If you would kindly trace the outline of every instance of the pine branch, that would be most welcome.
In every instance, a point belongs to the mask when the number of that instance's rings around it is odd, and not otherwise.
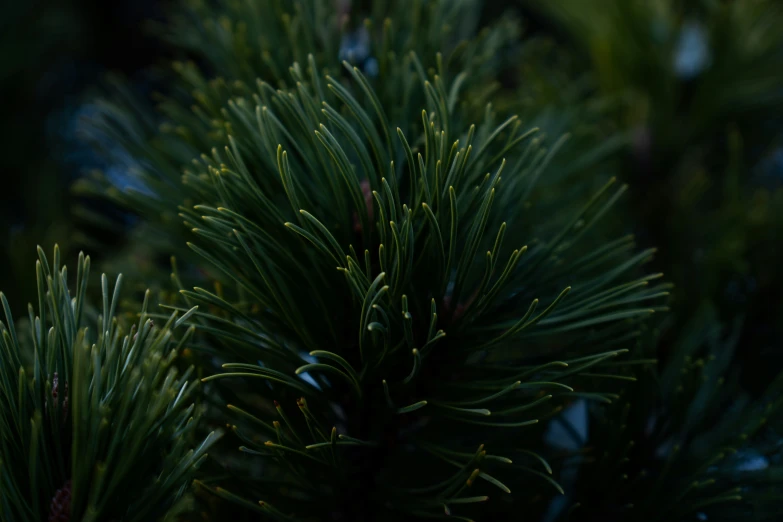
[[[55,248],[52,266],[40,249],[36,268],[39,292],[38,315],[29,306],[29,331],[18,333],[4,296],[5,322],[1,322],[3,356],[0,371],[0,470],[4,485],[0,492],[3,520],[112,520],[142,521],[161,517],[186,492],[195,472],[219,434],[213,433],[193,447],[197,414],[192,403],[196,383],[189,381],[193,368],[180,372],[174,364],[177,353],[193,334],[192,328],[177,342],[171,332],[180,324],[173,313],[163,325],[155,325],[147,315],[148,292],[137,323],[126,334],[117,313],[122,276],[111,291],[105,274],[102,278],[103,303],[94,330],[83,326],[89,305],[86,299],[90,264],[89,257],[79,256],[75,286],[69,287],[67,267],[61,265],[59,249]]]

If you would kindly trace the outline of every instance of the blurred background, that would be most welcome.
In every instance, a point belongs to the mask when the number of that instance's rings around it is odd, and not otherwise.
[[[78,136],[78,125],[90,100],[97,96],[108,73],[128,76],[141,89],[149,82],[144,71],[165,58],[165,50],[144,28],[148,21],[161,18],[164,1],[142,0],[107,2],[99,0],[32,0],[23,2],[3,2],[0,18],[0,98],[5,103],[0,118],[0,155],[3,159],[0,171],[3,187],[0,191],[0,286],[18,315],[25,312],[24,303],[31,301],[36,294],[34,272],[37,244],[49,252],[56,241],[63,248],[66,259],[84,247],[95,259],[102,251],[88,248],[93,244],[110,244],[122,241],[122,236],[99,228],[86,226],[79,216],[89,209],[84,202],[77,202],[70,188],[75,179],[91,169],[107,167]]]
[[[630,195],[618,215],[618,222],[633,223],[641,246],[658,246],[657,265],[676,286],[668,328],[674,339],[698,308],[708,302],[722,324],[730,325],[738,339],[735,361],[742,370],[744,388],[760,392],[782,365],[783,289],[781,234],[783,230],[783,23],[780,2],[769,0],[730,1],[708,0],[519,0],[485,2],[483,17],[488,21],[511,12],[522,19],[528,47],[516,69],[503,78],[507,92],[535,108],[547,105],[555,121],[569,122],[575,106],[589,106],[597,129],[607,129],[605,139],[623,145],[613,148],[613,174],[630,184]],[[90,101],[100,94],[113,74],[124,76],[135,91],[145,95],[156,88],[154,69],[167,63],[166,47],[147,31],[148,21],[162,19],[168,3],[162,0],[73,1],[34,0],[5,3],[0,20],[0,92],[5,108],[0,114],[0,166],[3,184],[0,193],[0,286],[19,315],[33,296],[35,245],[48,251],[57,240],[68,259],[84,248],[96,261],[122,249],[133,218],[95,200],[81,201],[70,188],[76,178],[94,169],[112,170],[80,137],[79,123],[90,116]],[[90,220],[90,216],[117,213],[112,220]],[[660,349],[665,354],[668,340],[664,332]]]

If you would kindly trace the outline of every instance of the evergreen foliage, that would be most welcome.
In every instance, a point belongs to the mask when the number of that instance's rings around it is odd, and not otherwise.
[[[173,364],[178,352],[193,334],[192,328],[177,342],[172,336],[172,329],[179,324],[174,313],[163,326],[155,326],[146,314],[146,297],[138,322],[125,333],[115,313],[118,304],[121,276],[111,291],[105,274],[102,278],[103,302],[101,310],[92,309],[86,299],[90,260],[80,254],[73,294],[68,287],[68,270],[60,264],[60,251],[55,248],[52,266],[40,250],[36,267],[39,295],[38,316],[30,304],[28,331],[17,332],[5,297],[1,295],[6,321],[0,322],[3,356],[0,368],[0,435],[0,474],[2,481],[0,512],[3,521],[81,520],[86,521],[120,520],[135,521],[159,520],[188,489],[195,469],[206,456],[205,451],[217,439],[214,433],[191,450],[196,419],[192,402],[197,382],[189,381],[193,368],[180,374]],[[90,317],[97,320],[95,330],[83,326]]]
[[[579,479],[574,481],[573,510],[568,520],[697,520],[706,516],[711,520],[778,520],[783,512],[779,492],[781,486],[779,429],[783,402],[781,398],[782,376],[768,386],[759,400],[738,387],[739,372],[732,366],[741,326],[739,320],[728,328],[721,326],[715,306],[704,305],[697,311],[676,340],[671,355],[656,373],[652,368],[637,374],[639,380],[624,396],[609,407],[595,410],[590,421],[590,437],[583,444],[590,449],[582,455],[571,457],[579,466]],[[650,335],[645,342],[651,355],[660,335]]]
[[[278,92],[256,110],[239,102],[233,129],[254,118],[259,130],[246,124],[244,138],[206,164],[204,201],[216,186],[219,199],[212,205],[199,205],[191,219],[199,238],[191,247],[236,286],[238,303],[201,292],[186,293],[194,302],[217,305],[245,329],[249,319],[258,338],[252,351],[238,352],[241,363],[224,365],[225,376],[256,377],[274,384],[256,388],[284,411],[297,403],[311,426],[275,426],[268,420],[251,430],[279,440],[260,446],[238,428],[248,452],[290,460],[291,473],[304,479],[291,483],[291,506],[278,493],[278,506],[265,490],[257,492],[277,510],[305,507],[300,488],[324,519],[334,512],[350,519],[368,519],[386,508],[412,517],[434,514],[434,505],[462,502],[457,493],[482,459],[475,448],[494,440],[502,463],[517,453],[514,443],[491,433],[531,425],[553,414],[562,400],[579,396],[606,400],[592,380],[600,377],[606,363],[627,350],[617,344],[633,337],[636,320],[651,313],[666,289],[648,283],[659,275],[633,275],[651,252],[627,255],[631,242],[625,237],[598,251],[584,253],[579,242],[620,193],[608,185],[575,214],[536,223],[534,202],[525,208],[544,154],[510,146],[526,137],[510,119],[496,128],[489,123],[456,131],[459,114],[449,112],[446,97],[434,91],[419,132],[381,138],[368,123],[366,141],[356,139],[354,129],[385,115],[372,116],[337,82],[327,84],[338,100],[326,104],[322,117],[297,128],[296,121],[309,121],[308,106],[315,94],[301,87],[295,98]],[[346,477],[325,490],[322,484],[309,485],[316,473]],[[412,478],[404,471],[414,464],[429,470]],[[456,467],[456,473],[439,470],[437,457]],[[581,287],[570,292],[566,282],[578,273]],[[316,384],[309,387],[294,377],[305,371]],[[489,474],[478,476],[508,492]],[[379,490],[358,494],[355,485]],[[331,107],[346,106],[348,118]],[[373,92],[368,88],[365,95],[372,107]],[[276,114],[262,107],[284,107]],[[581,375],[589,367],[600,375]],[[365,80],[353,69],[358,85]],[[418,144],[415,156],[408,142]],[[305,351],[314,361],[296,354]]]
[[[296,86],[288,68],[298,62],[298,76],[317,65],[322,74],[343,75],[342,59],[368,68],[373,75],[383,74],[384,82],[376,82],[378,100],[394,121],[412,117],[420,119],[411,108],[423,109],[424,96],[411,69],[423,74],[437,65],[440,76],[459,77],[459,89],[474,109],[481,111],[497,88],[496,75],[504,55],[514,43],[518,30],[513,20],[501,22],[494,29],[473,35],[478,3],[473,1],[424,3],[409,1],[376,4],[376,23],[351,21],[337,3],[317,2],[194,2],[188,2],[173,15],[172,27],[159,28],[160,35],[182,47],[182,60],[174,63],[170,86],[154,113],[144,101],[120,85],[116,85],[110,98],[98,102],[98,119],[85,128],[87,136],[135,174],[132,190],[118,192],[104,176],[82,182],[77,189],[84,194],[107,192],[119,204],[145,217],[153,226],[144,232],[143,243],[158,245],[159,249],[186,259],[188,254],[170,249],[181,246],[184,230],[176,211],[183,201],[194,204],[199,201],[182,172],[196,157],[226,144],[228,100],[243,96],[250,102],[260,80],[270,89]],[[300,34],[317,40],[304,46]],[[317,31],[301,31],[302,27],[319,27]]]
[[[180,3],[156,31],[178,55],[155,107],[120,81],[111,82],[111,94],[96,103],[97,117],[85,127],[86,137],[131,175],[129,188],[99,172],[77,184],[78,193],[107,199],[139,218],[129,249],[106,266],[123,268],[134,289],[153,285],[141,304],[121,301],[102,278],[102,310],[91,309],[87,284],[89,258],[80,257],[73,293],[56,249],[53,271],[39,250],[39,318],[30,308],[30,340],[19,338],[4,299],[0,475],[1,520],[268,520],[290,521],[375,520],[777,520],[783,513],[780,496],[783,375],[764,383],[762,393],[744,393],[736,360],[743,319],[713,306],[713,288],[676,300],[678,313],[666,319],[672,287],[655,268],[673,266],[676,256],[637,246],[622,199],[628,188],[606,172],[622,170],[618,152],[634,145],[624,112],[649,89],[621,48],[601,46],[607,27],[632,39],[645,34],[616,20],[643,18],[644,3],[634,1],[591,18],[607,22],[586,28],[575,3],[563,0],[541,9],[583,39],[597,65],[615,52],[633,93],[619,92],[608,69],[591,74],[567,52],[537,37],[521,39],[520,23],[508,15],[482,29],[480,1],[412,0],[361,3],[263,0],[193,0]],[[729,87],[680,130],[683,143],[707,143],[717,121],[753,95]],[[759,111],[778,104],[769,73],[748,65]],[[754,47],[733,38],[737,53],[767,65],[775,31],[764,30]],[[666,135],[675,101],[648,96],[655,134]],[[757,19],[716,7],[716,29]],[[741,169],[730,162],[724,196],[730,199]],[[687,162],[675,155],[655,160],[684,173]],[[198,368],[186,368],[176,356],[187,348]],[[231,432],[204,457],[225,424]],[[159,261],[173,256],[168,281]],[[98,322],[96,332],[82,328],[86,316]],[[687,286],[687,276],[675,265],[675,278]],[[138,325],[123,328],[139,308]],[[650,218],[639,205],[629,215]],[[196,372],[204,384],[187,383]]]

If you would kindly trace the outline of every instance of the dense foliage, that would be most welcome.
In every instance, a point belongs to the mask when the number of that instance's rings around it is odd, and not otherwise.
[[[197,383],[189,380],[194,368],[180,374],[172,364],[181,348],[193,334],[192,329],[176,343],[170,330],[181,323],[174,313],[164,325],[158,327],[146,316],[147,295],[138,321],[126,333],[116,315],[121,281],[119,277],[112,292],[105,274],[102,278],[103,306],[98,312],[86,300],[90,263],[89,257],[80,256],[71,295],[67,267],[60,267],[60,253],[56,248],[51,266],[41,250],[36,268],[39,292],[38,315],[29,306],[29,323],[25,332],[17,332],[5,298],[0,293],[6,320],[0,323],[3,357],[0,369],[0,434],[0,474],[2,478],[0,513],[2,520],[117,520],[139,521],[162,517],[187,490],[193,474],[216,437],[212,434],[194,449],[190,449],[196,424],[192,399]],[[94,331],[83,326],[90,316],[98,318]]]
[[[56,251],[53,271],[41,253],[38,267],[39,311],[29,313],[29,341],[20,336],[4,301],[2,374],[1,520],[222,520],[517,520],[777,520],[780,516],[782,377],[778,366],[751,374],[761,356],[737,365],[758,340],[771,346],[781,329],[754,336],[782,307],[775,303],[762,318],[751,312],[762,293],[745,286],[741,303],[721,293],[727,283],[757,277],[765,293],[778,281],[768,269],[781,219],[779,196],[767,192],[764,208],[749,209],[763,191],[759,173],[779,134],[771,127],[760,132],[754,122],[780,105],[781,36],[761,17],[780,18],[769,2],[711,2],[681,11],[671,2],[616,2],[598,14],[579,1],[525,2],[482,25],[488,11],[477,1],[340,2],[257,0],[196,0],[178,3],[155,31],[177,57],[152,103],[122,79],[107,83],[106,96],[91,105],[81,131],[113,167],[78,181],[77,194],[109,202],[134,220],[123,250],[106,256],[103,269],[123,272],[135,295],[150,286],[143,299],[120,301],[103,277],[101,293],[87,292],[89,259],[80,257],[77,280],[71,288]],[[518,13],[534,14],[561,36],[560,43],[523,32]],[[687,38],[708,46],[708,58],[681,57]],[[87,316],[97,321],[97,330],[81,329]],[[92,213],[94,226],[115,218]],[[216,445],[218,425],[231,432]],[[187,384],[195,371],[204,385]]]

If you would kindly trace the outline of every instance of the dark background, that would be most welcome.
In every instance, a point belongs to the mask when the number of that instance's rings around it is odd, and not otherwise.
[[[82,107],[98,92],[107,72],[122,74],[137,82],[143,81],[143,71],[163,58],[164,50],[144,27],[147,21],[161,17],[166,3],[159,0],[110,1],[100,0],[33,0],[20,2],[3,2],[0,18],[0,97],[4,108],[0,117],[0,181],[0,287],[18,314],[24,311],[23,304],[34,297],[34,262],[38,243],[48,252],[57,240],[67,256],[88,244],[86,232],[101,236],[101,230],[75,230],[73,198],[69,189],[73,180],[85,170],[102,167],[100,160],[78,137],[75,129]],[[111,241],[111,237],[101,237],[101,241]],[[89,251],[93,258],[101,253]]]

